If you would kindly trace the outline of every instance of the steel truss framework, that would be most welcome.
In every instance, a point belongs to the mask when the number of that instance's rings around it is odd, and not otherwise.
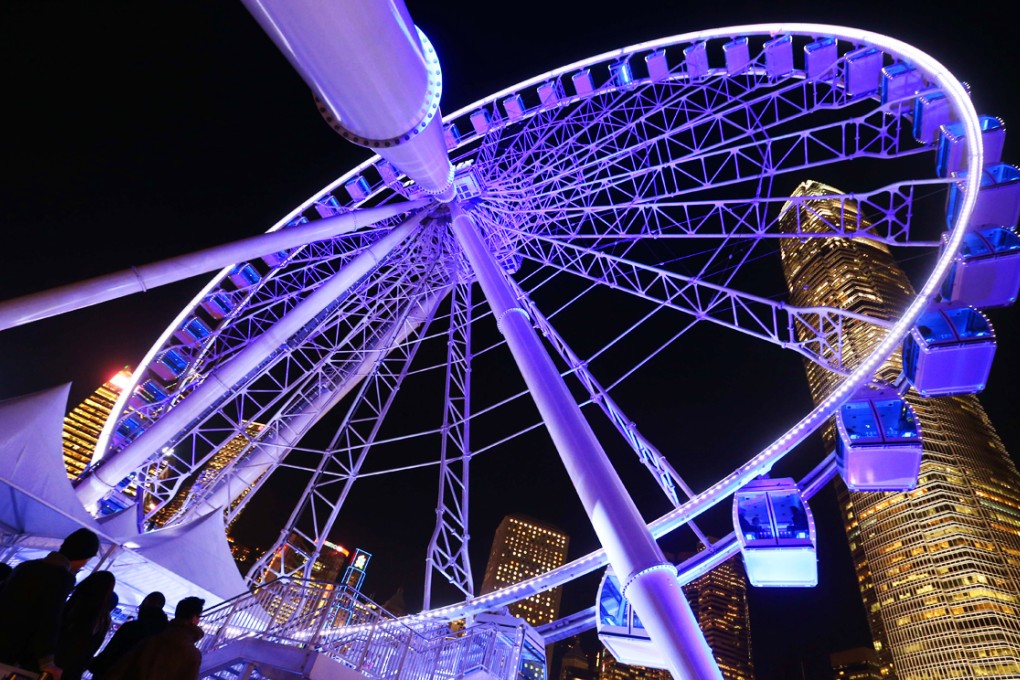
[[[676,37],[594,57],[509,88],[446,117],[447,142],[458,174],[462,208],[471,214],[591,420],[606,419],[676,509],[653,525],[656,536],[687,524],[707,543],[692,519],[774,464],[819,426],[892,350],[944,274],[959,239],[955,235],[910,309],[898,320],[863,317],[839,309],[791,308],[768,285],[760,264],[783,238],[870,238],[903,253],[936,251],[949,181],[934,174],[933,140],[912,138],[912,95],[882,103],[877,88],[848,92],[846,55],[864,47],[879,47],[883,65],[909,63],[916,68],[918,87],[945,90],[957,117],[972,126],[976,118],[958,83],[931,58],[897,41],[836,28],[759,26]],[[185,310],[150,351],[102,436],[107,457],[139,445],[141,435],[179,408],[187,415],[171,437],[147,450],[135,473],[141,526],[181,523],[222,508],[233,521],[277,468],[303,471],[308,481],[279,539],[248,577],[308,575],[354,484],[365,477],[432,465],[439,470],[436,520],[426,556],[426,610],[435,577],[450,583],[469,600],[425,615],[450,620],[557,585],[606,563],[600,552],[506,592],[475,598],[468,554],[470,461],[542,426],[535,420],[489,429],[480,425],[528,396],[510,388],[486,401],[475,388],[479,365],[507,350],[501,338],[482,330],[500,322],[472,292],[473,274],[450,230],[446,209],[442,207],[263,259],[259,281],[241,287],[226,269]],[[771,445],[714,485],[698,491],[691,489],[616,397],[618,388],[703,323],[734,330],[846,374],[841,359],[844,323],[861,320],[890,330],[886,341],[822,404]],[[310,219],[421,196],[398,170],[375,157],[348,173],[275,225],[280,230]],[[841,208],[828,233],[779,233],[777,218],[799,180],[833,176],[851,193],[834,195]],[[761,45],[776,33],[790,33],[798,50],[817,37],[838,36],[839,57],[809,78],[800,59],[783,73],[770,68]],[[386,420],[403,389],[434,377],[443,394],[442,413],[429,425],[404,432]],[[332,280],[358,266],[358,275],[265,356],[247,357],[250,348]],[[188,360],[182,375],[164,384],[166,396],[140,398],[166,350],[175,350]],[[192,396],[243,356],[246,370],[203,408],[187,411]],[[751,61],[734,70],[723,64],[721,43],[750,35]],[[326,447],[302,448],[301,437],[330,413],[334,435]],[[577,329],[578,321],[609,301],[630,312]],[[173,331],[195,316],[213,327],[208,337],[184,339]],[[706,41],[711,68],[703,71],[685,61],[683,49]],[[246,442],[233,458],[208,471],[219,448],[243,434]],[[200,310],[218,295],[228,297],[232,309],[219,320]],[[433,451],[424,460],[384,456],[401,446]],[[642,352],[620,362],[619,347],[649,335]],[[969,150],[970,162],[982,162],[979,143]],[[661,53],[669,71],[651,66]],[[130,417],[143,425],[124,435]],[[272,561],[286,551],[295,559]]]

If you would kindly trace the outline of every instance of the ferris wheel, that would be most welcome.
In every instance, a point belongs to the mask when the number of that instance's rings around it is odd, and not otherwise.
[[[998,209],[977,197],[1011,192],[1016,176],[974,171],[996,164],[1001,123],[977,116],[962,85],[935,60],[909,45],[876,34],[831,26],[789,24],[745,26],[686,34],[624,48],[549,71],[439,118],[441,83],[435,52],[422,32],[416,32],[428,95],[407,135],[386,140],[368,138],[321,106],[340,133],[381,152],[309,198],[272,228],[275,233],[322,228],[305,243],[248,258],[223,269],[174,320],[149,351],[101,436],[99,463],[79,488],[88,505],[115,508],[119,486],[137,489],[139,526],[149,528],[183,523],[218,510],[233,522],[278,469],[300,470],[306,481],[276,544],[248,575],[254,579],[309,571],[358,481],[430,466],[440,474],[435,521],[426,556],[425,617],[452,620],[522,598],[612,563],[637,603],[652,596],[636,583],[649,571],[676,580],[658,561],[642,562],[655,538],[686,525],[711,549],[681,575],[689,578],[739,550],[739,536],[711,544],[693,522],[699,514],[746,489],[865,388],[934,300],[979,212]],[[844,378],[826,399],[806,414],[790,414],[793,426],[707,489],[692,489],[678,460],[670,460],[642,429],[647,420],[618,395],[664,361],[683,362],[684,344],[707,325],[750,336],[766,351],[791,352]],[[513,588],[478,598],[467,554],[472,459],[522,451],[520,442],[545,428],[551,433],[605,549]],[[782,241],[856,238],[878,242],[900,260],[930,252],[926,273],[910,305],[894,320],[840,309],[792,306],[773,285]],[[674,509],[645,529],[634,504],[602,451],[610,442],[631,452]],[[422,170],[385,152],[430,134],[442,141],[450,164]],[[784,226],[783,216],[822,198],[837,208],[822,230]],[[845,361],[845,329],[857,324],[880,328],[884,338],[868,356]],[[465,602],[431,609],[433,579],[453,584]],[[835,474],[828,459],[797,487],[805,498]],[[807,178],[838,186],[807,198],[794,191]],[[329,424],[325,445],[303,444],[304,435]],[[515,363],[527,383],[506,379]]]

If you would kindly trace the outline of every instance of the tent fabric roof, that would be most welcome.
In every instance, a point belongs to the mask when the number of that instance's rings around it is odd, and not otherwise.
[[[131,508],[103,522],[97,522],[81,505],[66,474],[61,453],[61,432],[70,384],[0,402],[0,526],[12,534],[58,540],[80,527],[88,528],[99,535],[103,543],[121,548],[103,568],[113,571],[121,585],[142,594],[162,589],[169,601],[180,592],[180,597],[191,595],[206,596],[208,606],[248,590],[229,551],[221,513],[214,512],[191,523],[138,535]]]
[[[239,572],[226,540],[226,534],[222,512],[213,512],[185,525],[180,525],[138,535],[125,542],[125,546],[149,561],[177,574],[187,577],[189,581],[209,592],[225,599],[247,591],[247,587]]]
[[[60,538],[83,526],[102,534],[96,523],[79,502],[64,470],[61,441],[62,425],[70,384],[0,402],[0,522],[15,533]]]

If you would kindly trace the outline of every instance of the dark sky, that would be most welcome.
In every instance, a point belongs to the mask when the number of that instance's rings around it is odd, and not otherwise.
[[[124,2],[82,3],[10,0],[0,4],[0,58],[4,106],[0,225],[8,254],[0,273],[0,297],[8,298],[262,232],[297,204],[368,155],[334,135],[318,117],[307,89],[238,3],[186,1],[166,6]],[[875,2],[599,2],[522,0],[501,4],[447,0],[408,6],[439,52],[444,72],[444,109],[450,111],[540,72],[617,47],[678,33],[733,24],[800,20],[852,25],[892,35],[926,50],[971,86],[978,111],[1020,121],[1016,100],[1017,63],[1008,59],[1015,34],[1008,21],[989,10],[965,17],[959,3]],[[760,355],[740,337],[695,339],[686,364],[629,388],[654,398],[635,399],[652,425],[647,433],[664,451],[683,450],[677,466],[700,489],[734,465],[733,452],[756,452],[807,409],[808,397],[798,358],[782,353]],[[204,282],[196,280],[0,334],[0,399],[72,380],[74,403],[125,364],[134,364]],[[812,503],[820,527],[821,587],[808,591],[755,592],[752,611],[761,677],[799,657],[868,642],[830,488]],[[595,544],[557,462],[483,461],[475,466],[476,479],[499,479],[501,492],[475,493],[480,502],[472,521],[476,572],[480,574],[494,527],[505,512],[525,511],[557,523],[573,534],[572,554],[581,555]],[[364,498],[365,519],[353,521],[334,539],[376,552],[376,571],[366,583],[367,591],[385,600],[398,584],[418,592],[423,567],[405,568],[420,556],[433,514],[429,501],[408,505],[406,488],[378,484]],[[983,399],[1009,448],[1020,450],[1014,404],[1020,396],[1014,382],[1018,325],[1012,309],[991,313],[1001,338],[996,370]],[[582,583],[565,597],[575,609],[592,602],[592,586]],[[289,510],[283,497],[265,501],[267,518]],[[725,360],[735,364],[732,377],[720,378],[712,367]],[[1005,159],[1020,159],[1016,139],[1007,139]],[[435,486],[432,477],[411,478],[407,488]],[[666,542],[670,549],[685,548],[686,536]],[[726,519],[715,518],[714,531],[724,532]],[[678,416],[681,427],[663,425]]]

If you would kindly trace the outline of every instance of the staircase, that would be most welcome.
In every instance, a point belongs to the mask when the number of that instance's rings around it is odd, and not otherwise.
[[[420,680],[468,678],[472,680],[515,680],[523,658],[534,658],[535,643],[525,623],[517,619],[489,620],[455,632],[444,622],[417,622],[407,625],[358,592],[345,586],[283,577],[206,611],[201,624],[206,633],[199,645],[203,658],[201,677],[222,680],[362,680],[366,677],[390,680]]]

